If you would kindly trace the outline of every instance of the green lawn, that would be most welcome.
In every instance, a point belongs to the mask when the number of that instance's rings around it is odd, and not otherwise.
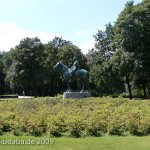
[[[0,150],[52,150],[96,150],[94,149],[101,150],[149,150],[150,148],[150,136],[139,137],[131,136],[124,137],[112,136],[97,137],[81,138],[50,138],[45,136],[41,137],[23,136],[18,137],[16,136],[0,136]],[[21,144],[21,141],[27,142],[27,140],[29,144],[29,139],[31,143],[31,140],[35,142],[35,144],[25,145],[17,144],[12,145],[6,144],[7,145],[2,144],[2,140],[6,142],[10,141],[13,142],[13,140],[18,140]],[[37,142],[42,141],[40,142],[44,142],[45,139],[49,144],[38,145]],[[52,143],[51,145],[53,139],[54,141],[53,145]]]

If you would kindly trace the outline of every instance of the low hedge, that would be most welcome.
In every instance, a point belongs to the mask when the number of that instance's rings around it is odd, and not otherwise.
[[[95,98],[93,97],[85,99],[79,100],[67,99],[63,100],[60,96],[52,98],[50,97],[42,98],[19,100],[18,99],[14,100],[0,101],[0,128],[1,134],[6,132],[10,132],[16,135],[20,135],[27,134],[36,136],[40,136],[43,134],[49,134],[53,136],[57,137],[65,135],[78,137],[83,136],[101,136],[106,134],[113,135],[126,135],[130,134],[135,135],[150,135],[150,100],[132,100],[120,98],[112,98],[108,97],[100,98]]]

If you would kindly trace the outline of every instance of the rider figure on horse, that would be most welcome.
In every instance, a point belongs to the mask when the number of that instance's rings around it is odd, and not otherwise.
[[[78,63],[77,57],[74,57],[73,60],[74,62],[72,68],[71,66],[70,77],[70,82],[72,78],[77,70],[81,69],[80,68],[79,61]]]

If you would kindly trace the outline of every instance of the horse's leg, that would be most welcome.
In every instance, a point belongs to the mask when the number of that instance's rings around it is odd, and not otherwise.
[[[82,91],[87,92],[88,92],[89,88],[88,90],[89,86],[89,82],[88,79],[83,79],[82,82],[82,90],[79,92],[84,92]]]
[[[87,73],[85,78],[84,79],[84,83],[86,92],[88,92],[89,88],[89,73]]]
[[[69,92],[71,92],[71,81],[69,79]]]
[[[89,80],[88,78],[85,82],[86,87],[86,91],[90,90],[89,89]]]
[[[67,89],[66,94],[69,90],[69,82],[67,80]]]
[[[71,90],[70,83],[72,82],[67,81],[67,91],[65,92],[70,92]]]
[[[85,86],[84,84],[85,84],[83,80],[81,80],[82,84],[82,88],[80,92],[81,94],[84,90]]]

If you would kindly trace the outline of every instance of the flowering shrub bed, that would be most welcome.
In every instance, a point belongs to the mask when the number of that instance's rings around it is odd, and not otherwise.
[[[32,135],[39,136],[43,134],[49,134],[56,137],[63,136],[63,135],[79,137],[82,136],[101,136],[105,134],[114,135],[126,135],[130,134],[135,135],[150,135],[150,100],[132,100],[117,98],[116,99],[108,97],[102,98],[90,98],[81,100],[77,100],[69,99],[63,101],[60,96],[52,98],[51,97],[21,100],[14,100],[0,101],[0,134],[7,132],[11,132],[15,135],[19,135],[26,134]]]

